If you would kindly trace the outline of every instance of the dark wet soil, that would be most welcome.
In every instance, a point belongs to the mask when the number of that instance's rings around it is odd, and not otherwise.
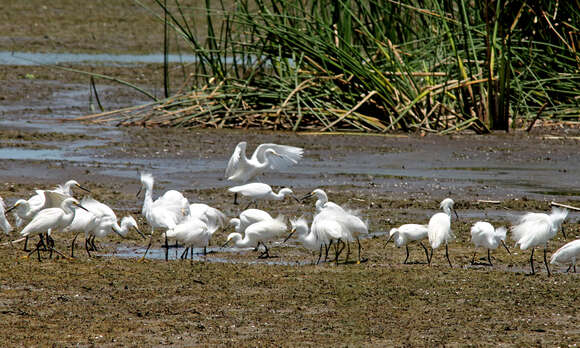
[[[247,141],[250,148],[267,141],[305,147],[305,158],[295,167],[260,179],[277,187],[291,186],[298,196],[322,186],[333,201],[356,210],[369,222],[372,237],[362,240],[364,262],[357,265],[355,244],[349,262],[312,264],[316,257],[293,242],[272,245],[273,260],[258,260],[256,251],[219,248],[230,231],[216,232],[208,256],[197,255],[194,261],[150,259],[143,263],[136,262],[146,243],[133,233],[126,240],[113,235],[98,243],[101,249],[91,258],[87,257],[79,237],[74,259],[23,258],[22,243],[0,245],[0,339],[4,346],[159,346],[163,345],[190,346],[225,345],[248,346],[471,346],[565,346],[579,342],[577,304],[580,287],[577,276],[556,268],[554,276],[547,278],[540,249],[535,254],[537,275],[528,277],[530,252],[512,249],[512,256],[499,249],[491,253],[494,267],[469,266],[473,254],[469,233],[470,224],[480,219],[507,226],[524,211],[548,211],[550,201],[580,206],[578,146],[579,133],[572,125],[544,125],[528,133],[438,136],[391,134],[383,136],[294,134],[236,130],[127,129],[106,125],[86,125],[66,120],[89,112],[89,87],[86,77],[32,66],[1,70],[2,94],[0,104],[0,195],[9,205],[32,194],[34,189],[52,187],[73,177],[91,190],[93,197],[110,205],[121,216],[133,214],[144,232],[150,229],[140,214],[141,200],[136,197],[139,171],[150,171],[156,176],[155,197],[167,189],[179,189],[193,202],[205,202],[222,210],[231,218],[241,209],[233,204],[222,175],[229,155],[239,141]],[[426,223],[444,197],[453,197],[460,219],[453,222],[456,239],[448,248],[454,268],[448,267],[443,250],[436,250],[432,267],[427,267],[422,247],[410,245],[412,264],[402,266],[406,251],[384,244],[386,231],[403,223]],[[148,101],[142,95],[102,80],[98,85],[107,108],[127,106]],[[301,205],[288,201],[260,206],[273,214],[282,213],[289,217],[312,216],[313,201]],[[560,234],[548,244],[548,258],[559,246],[580,236],[578,212],[571,212],[565,224],[567,240]],[[161,91],[153,76],[158,66],[126,68],[104,68],[128,77],[136,71],[144,86]],[[81,46],[79,37],[61,37],[64,49],[92,50],[91,42]],[[68,255],[72,234],[55,232],[56,247]],[[68,2],[60,1],[47,12],[75,14]],[[32,31],[20,41],[42,44],[41,35]],[[153,257],[162,256],[161,238],[155,238]],[[114,49],[116,40],[102,39],[103,47]],[[107,38],[119,31],[102,30],[98,37]],[[0,240],[0,244],[19,238],[17,232]],[[480,249],[477,259],[485,263],[486,252]],[[124,18],[137,14],[130,5]],[[477,200],[498,200],[498,205]],[[143,42],[134,50],[144,52]]]

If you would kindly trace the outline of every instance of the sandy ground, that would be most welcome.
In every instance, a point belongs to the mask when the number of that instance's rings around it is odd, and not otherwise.
[[[120,216],[135,215],[143,232],[150,229],[140,215],[142,198],[136,198],[139,171],[150,171],[156,176],[155,197],[167,189],[179,189],[193,202],[207,202],[233,218],[241,208],[233,205],[222,174],[229,155],[238,141],[248,141],[250,148],[267,141],[305,147],[305,156],[299,165],[283,172],[264,175],[261,179],[278,187],[290,186],[299,196],[321,186],[333,201],[356,210],[368,221],[372,235],[362,241],[364,262],[356,265],[356,245],[349,260],[311,265],[316,257],[292,242],[272,245],[273,259],[258,260],[256,251],[219,248],[230,231],[216,232],[208,256],[195,255],[194,260],[161,261],[160,238],[155,239],[153,258],[143,263],[136,262],[147,243],[131,232],[126,240],[113,236],[97,242],[101,249],[89,259],[79,239],[74,260],[42,254],[43,261],[23,258],[22,244],[0,246],[0,341],[5,346],[197,346],[220,345],[253,346],[471,346],[563,346],[576,344],[580,337],[577,325],[578,276],[555,267],[553,276],[547,278],[540,249],[535,254],[538,275],[528,277],[530,252],[511,248],[512,256],[499,249],[491,253],[494,267],[470,265],[473,249],[469,242],[470,224],[481,219],[507,226],[524,211],[548,211],[551,200],[579,206],[578,131],[571,127],[543,127],[528,133],[481,135],[463,134],[443,137],[396,134],[384,136],[324,135],[208,130],[124,129],[62,121],[88,112],[89,88],[86,77],[39,67],[12,67],[0,70],[3,91],[0,102],[0,195],[9,205],[32,194],[34,189],[51,187],[73,177],[90,189],[93,197],[110,205]],[[425,265],[424,251],[417,245],[410,246],[412,264],[403,265],[405,250],[385,245],[384,233],[392,227],[409,222],[426,223],[443,198],[454,198],[460,219],[452,221],[456,239],[448,246],[453,266],[448,266],[442,250],[436,250],[432,267]],[[79,22],[74,4],[59,0],[41,13],[52,13],[23,34],[12,21],[2,21],[2,32],[42,47],[43,32],[63,42],[63,50],[93,51],[95,47],[81,35],[61,35],[67,26],[49,26],[55,21]],[[112,24],[95,28],[128,25],[110,14],[137,15],[131,30],[94,29],[108,50],[126,38],[110,38],[147,24],[130,2],[104,2],[97,7],[122,6],[94,16]],[[101,80],[97,84],[108,109],[147,101],[141,95]],[[156,66],[138,66],[125,68],[101,67],[105,72],[138,79],[145,86],[160,86]],[[293,217],[313,215],[313,202],[284,201],[260,206],[271,212]],[[578,237],[578,213],[572,211],[565,224],[567,240],[559,233],[548,245],[548,257],[560,246]],[[12,1],[1,16],[37,16],[41,11],[17,7]],[[72,235],[56,232],[56,248],[69,255]],[[117,49],[144,52],[145,42]],[[478,263],[485,262],[485,251],[479,250]],[[500,204],[481,203],[477,200],[499,200]],[[17,231],[0,242],[18,238]]]

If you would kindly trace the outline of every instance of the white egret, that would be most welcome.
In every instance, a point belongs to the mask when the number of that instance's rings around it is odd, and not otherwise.
[[[303,152],[302,148],[284,145],[272,144],[262,144],[258,146],[252,155],[252,157],[248,159],[246,155],[247,142],[240,142],[236,147],[228,162],[225,174],[227,180],[242,184],[247,182],[259,175],[267,171],[273,171],[280,170],[295,164],[302,158]],[[236,204],[237,193],[234,200],[234,204]]]
[[[175,228],[189,213],[189,202],[180,192],[173,190],[168,191],[154,201],[152,191],[153,189],[154,179],[152,175],[148,173],[141,173],[141,181],[142,185],[137,195],[143,190],[145,191],[145,196],[142,210],[142,214],[146,219],[151,228],[151,236],[146,250],[140,261],[144,260],[151,246],[155,229],[159,229],[166,230]],[[168,247],[166,238],[165,243],[165,259],[168,260]]]
[[[543,213],[528,213],[521,217],[517,225],[511,227],[512,239],[519,245],[521,250],[525,250],[532,248],[530,260],[532,274],[535,274],[533,259],[534,249],[542,245],[544,249],[544,262],[549,276],[551,275],[548,263],[546,257],[547,242],[555,236],[560,228],[568,213],[568,209],[562,209],[554,207],[550,215]]]
[[[63,200],[59,199],[53,200],[45,198],[45,192],[54,193],[59,194],[55,197],[60,197],[59,195],[68,197],[72,197],[72,188],[75,187],[79,188],[87,192],[91,192],[89,190],[83,187],[75,180],[68,180],[64,185],[59,185],[52,190],[35,190],[36,194],[31,197],[27,200],[21,199],[17,200],[16,202],[7,212],[14,210],[14,213],[17,229],[24,223],[30,222],[39,211],[46,208],[58,208]],[[27,251],[28,237],[26,237],[24,245],[24,250]]]
[[[11,233],[12,227],[9,222],[6,218],[5,213],[5,209],[6,207],[4,202],[2,198],[0,196],[0,228],[5,232],[3,233],[7,234]]]
[[[482,221],[477,221],[471,228],[471,241],[474,245],[475,249],[471,263],[471,264],[475,264],[475,257],[477,252],[477,248],[480,247],[487,249],[489,266],[493,266],[490,255],[490,250],[495,250],[501,243],[509,254],[511,253],[505,244],[506,235],[507,231],[505,227],[494,228],[490,223]]]
[[[259,209],[246,209],[240,213],[239,218],[234,218],[230,219],[229,223],[234,226],[235,232],[242,234],[244,233],[247,227],[253,224],[261,221],[274,219],[269,213]]]
[[[454,202],[451,198],[445,198],[440,204],[440,206],[444,212],[434,214],[430,219],[428,226],[428,235],[431,248],[431,253],[428,260],[429,266],[431,263],[434,249],[436,249],[444,243],[445,245],[445,255],[449,263],[450,267],[452,267],[448,252],[448,242],[454,238],[451,228],[451,211],[453,211],[457,217],[457,214],[453,208]]]
[[[168,229],[165,233],[167,238],[175,240],[186,247],[181,256],[182,259],[187,258],[187,252],[191,247],[191,257],[193,256],[193,247],[203,248],[203,254],[206,255],[207,251],[206,249],[213,234],[206,223],[206,222],[196,217],[190,215],[172,229]]]
[[[576,273],[576,263],[577,259],[580,259],[580,240],[575,240],[566,244],[557,250],[551,257],[550,264],[554,264],[569,265],[567,271],[568,273],[573,266],[574,273]]]
[[[408,244],[417,240],[423,248],[426,254],[427,262],[429,261],[429,254],[427,249],[422,242],[422,240],[428,237],[428,225],[412,224],[404,224],[397,228],[392,228],[389,233],[389,238],[386,243],[385,246],[389,243],[390,240],[393,240],[395,245],[399,248],[405,245],[406,251],[406,257],[403,264],[406,264],[409,257],[409,253]]]
[[[328,200],[328,197],[325,191],[321,189],[316,189],[311,192],[312,193],[307,194],[300,199],[302,201],[311,197],[316,196],[317,200],[315,204],[316,212],[320,212],[322,209],[327,208],[334,208],[342,210],[344,210],[342,207],[335,203]]]
[[[204,222],[208,227],[211,234],[215,233],[219,228],[224,228],[226,225],[227,218],[225,214],[219,210],[210,206],[206,204],[200,203],[193,203],[189,205],[190,213],[188,217],[192,217],[197,218]]]
[[[134,228],[141,237],[146,238],[138,228],[136,220],[130,216],[125,216],[122,220],[119,226],[116,215],[112,209],[107,205],[89,197],[85,197],[80,204],[87,209],[87,211],[81,210],[76,211],[73,221],[66,229],[76,233],[71,245],[71,257],[74,257],[74,247],[76,239],[79,233],[85,233],[85,248],[89,257],[91,256],[89,248],[95,251],[98,249],[94,243],[95,238],[103,238],[113,232],[124,238],[126,237],[130,228]]]
[[[38,251],[38,258],[40,262],[40,247],[43,243],[42,234],[46,232],[49,234],[55,230],[61,230],[68,226],[73,221],[75,214],[75,209],[72,207],[76,206],[86,210],[76,199],[68,197],[64,199],[61,204],[60,208],[50,208],[44,209],[37,213],[35,217],[21,230],[20,234],[23,236],[28,236],[37,234],[41,236],[41,239],[35,248],[29,255],[35,251]],[[54,248],[49,242],[47,246],[51,251],[54,251],[64,256],[63,254],[54,249]]]
[[[280,189],[278,193],[275,193],[270,185],[262,183],[250,183],[244,185],[236,186],[229,188],[228,191],[237,194],[247,197],[254,201],[254,204],[258,200],[282,200],[288,195],[295,199],[298,202],[300,202],[294,195],[292,190],[288,188],[284,188]]]
[[[317,238],[316,234],[312,231],[309,231],[308,223],[304,217],[298,218],[290,221],[292,228],[291,232],[284,241],[285,242],[292,237],[292,235],[296,234],[298,239],[305,248],[315,252],[315,251],[319,251],[319,255],[316,263],[317,265],[320,261],[322,253],[322,248],[325,246],[323,242]]]
[[[252,224],[245,229],[245,233],[243,237],[240,233],[235,232],[229,234],[227,240],[222,247],[224,247],[231,241],[234,243],[235,247],[241,248],[248,247],[259,246],[260,242],[264,246],[265,250],[258,258],[266,258],[270,257],[268,248],[266,242],[276,239],[283,235],[287,230],[287,226],[285,222],[285,218],[282,214],[275,218],[276,219],[265,220]]]

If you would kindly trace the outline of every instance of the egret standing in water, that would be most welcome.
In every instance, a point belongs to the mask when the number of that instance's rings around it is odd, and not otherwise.
[[[431,248],[431,253],[428,262],[429,266],[432,260],[434,249],[436,249],[443,244],[445,244],[445,255],[449,263],[450,267],[452,267],[448,252],[448,242],[454,238],[451,228],[451,211],[453,211],[458,218],[457,214],[453,208],[454,202],[451,198],[446,198],[440,203],[440,207],[444,210],[442,212],[434,214],[430,219],[428,226],[428,235]]]
[[[292,190],[289,188],[284,188],[280,189],[278,193],[275,193],[270,185],[262,183],[251,183],[247,184],[233,187],[231,187],[228,191],[250,198],[255,204],[257,200],[283,200],[287,195],[300,202],[294,195]],[[248,205],[248,208],[251,203]]]
[[[544,262],[549,277],[551,274],[546,256],[546,250],[548,241],[554,237],[557,233],[568,214],[568,210],[554,207],[550,215],[543,213],[528,213],[521,217],[517,225],[511,227],[512,239],[519,245],[521,250],[525,250],[532,248],[530,259],[531,269],[531,274],[535,274],[533,259],[534,251],[536,247],[544,247]],[[562,232],[565,239],[565,234],[562,228]]]
[[[50,208],[44,209],[37,213],[35,217],[26,225],[20,233],[22,236],[26,236],[38,234],[41,238],[36,247],[29,255],[35,251],[38,251],[38,258],[40,262],[40,246],[44,244],[41,234],[46,232],[49,236],[52,231],[61,230],[70,225],[74,218],[75,214],[75,206],[86,210],[75,198],[65,198],[62,202],[60,208]],[[62,253],[58,252],[50,243],[47,243],[47,247],[52,251],[54,251],[65,257]]]
[[[252,224],[246,228],[244,236],[236,232],[229,234],[227,240],[222,247],[225,247],[231,241],[234,243],[235,247],[241,248],[258,246],[262,244],[266,250],[257,258],[271,258],[266,242],[279,238],[287,231],[287,226],[285,222],[285,218],[282,214],[275,218],[276,219],[265,220]]]
[[[569,265],[567,271],[568,273],[573,266],[574,273],[576,273],[576,262],[580,257],[580,240],[575,240],[566,244],[556,251],[551,257],[550,264],[554,264]]]
[[[390,240],[394,240],[395,245],[399,248],[405,245],[406,251],[406,257],[403,264],[406,264],[409,257],[409,251],[408,244],[417,240],[423,248],[426,254],[427,264],[429,261],[429,254],[427,249],[422,242],[422,240],[428,237],[428,225],[412,224],[404,224],[397,228],[392,228],[389,233],[389,238],[385,245],[387,245]]]
[[[475,249],[471,263],[472,265],[475,264],[475,257],[477,252],[477,248],[480,247],[487,249],[487,255],[489,266],[493,266],[490,255],[490,250],[496,250],[501,243],[509,254],[511,253],[505,244],[507,230],[503,227],[494,228],[489,222],[477,221],[471,228],[471,241],[474,245]]]
[[[113,232],[124,238],[127,236],[130,228],[134,228],[141,237],[145,239],[145,237],[138,228],[136,220],[130,216],[123,217],[119,226],[115,212],[109,206],[94,199],[89,197],[84,197],[80,204],[88,210],[76,210],[72,223],[65,229],[76,233],[71,244],[71,257],[74,257],[74,248],[76,239],[80,233],[85,233],[85,249],[89,257],[91,257],[90,250],[96,251],[97,248],[94,242],[96,238],[103,238]]]
[[[230,219],[229,223],[234,226],[235,232],[242,234],[244,233],[247,227],[255,223],[266,220],[273,220],[272,216],[268,213],[262,210],[256,209],[247,209],[240,213],[239,218],[234,218]]]
[[[148,173],[141,173],[141,181],[142,185],[137,195],[143,190],[145,190],[145,196],[142,210],[142,214],[146,219],[151,228],[151,236],[146,250],[140,261],[144,260],[151,246],[155,229],[161,229],[165,231],[175,228],[189,213],[189,202],[180,192],[173,190],[168,191],[154,201],[152,195],[154,180],[153,176]],[[165,259],[168,260],[168,252],[167,235],[165,241]]]
[[[247,158],[246,153],[247,142],[240,142],[236,147],[232,155],[229,160],[225,173],[226,179],[240,184],[246,183],[257,176],[268,171],[277,171],[296,164],[302,158],[303,152],[302,148],[292,146],[273,144],[262,144],[257,147],[251,158]],[[234,200],[234,204],[237,204],[237,193]]]
[[[193,258],[193,248],[203,248],[203,254],[206,255],[208,245],[213,233],[205,222],[198,218],[190,215],[172,229],[168,229],[165,233],[167,238],[175,240],[186,247],[181,255],[181,259],[186,259],[188,251],[191,249],[191,254],[190,258]]]

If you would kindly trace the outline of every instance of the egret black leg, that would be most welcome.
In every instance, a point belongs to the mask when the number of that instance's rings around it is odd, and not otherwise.
[[[429,261],[429,254],[427,249],[424,244],[420,241],[419,243],[423,248],[425,252],[427,260],[428,263]]]
[[[27,235],[25,238],[25,241],[23,251],[28,252],[30,251],[27,246],[28,246],[28,242],[29,238]]]
[[[574,273],[576,273],[576,265],[574,264],[573,270],[574,268]]]
[[[239,204],[237,200],[238,194],[239,193],[235,193],[234,196],[234,200],[233,204],[236,205],[238,205]]]
[[[140,260],[139,258],[139,262],[140,262],[144,261],[149,250],[152,244],[153,235],[153,231],[152,231],[148,245],[144,253],[144,254]]]
[[[406,249],[406,257],[403,263],[404,264],[406,264],[409,257],[409,250],[408,245],[405,245]]]
[[[446,243],[445,247],[446,251],[446,257],[449,263],[450,267],[452,267],[452,265],[449,257],[448,250],[448,246]]]
[[[348,242],[347,244],[346,242],[347,252],[345,260],[345,264],[349,263],[348,262],[351,251],[350,250],[350,242]]]
[[[90,250],[89,251],[90,247],[89,249],[90,244],[89,240],[90,240],[89,238],[85,238],[85,249],[88,255],[88,257],[91,257]]]
[[[321,259],[322,254],[323,244],[320,245],[320,246],[318,259],[316,263],[316,265],[318,265]]]
[[[188,251],[189,253],[189,248],[185,248],[181,255],[180,254],[180,259],[184,260],[182,259],[186,258],[185,259],[187,258]]]
[[[434,251],[432,247],[431,248],[430,256],[428,258],[428,265],[430,266],[432,260],[433,254]]]
[[[74,258],[74,249],[76,241],[77,238],[80,233],[79,231],[78,233],[76,233],[72,241],[71,246],[71,258]]]
[[[493,266],[490,255],[490,251],[488,248],[488,261],[490,266]]]
[[[573,266],[572,264],[567,268],[566,273],[569,273],[570,269],[571,270]]]
[[[532,248],[531,257],[530,255],[531,271],[532,271],[531,274],[534,275],[535,273],[533,261],[533,256],[535,248]]]
[[[546,248],[544,248],[544,250],[543,254],[545,266],[548,273],[548,276],[551,276],[551,274],[548,263],[547,264],[546,252]]]
[[[359,239],[357,236],[358,252],[358,260],[357,260],[359,264],[361,261],[361,244]]]

